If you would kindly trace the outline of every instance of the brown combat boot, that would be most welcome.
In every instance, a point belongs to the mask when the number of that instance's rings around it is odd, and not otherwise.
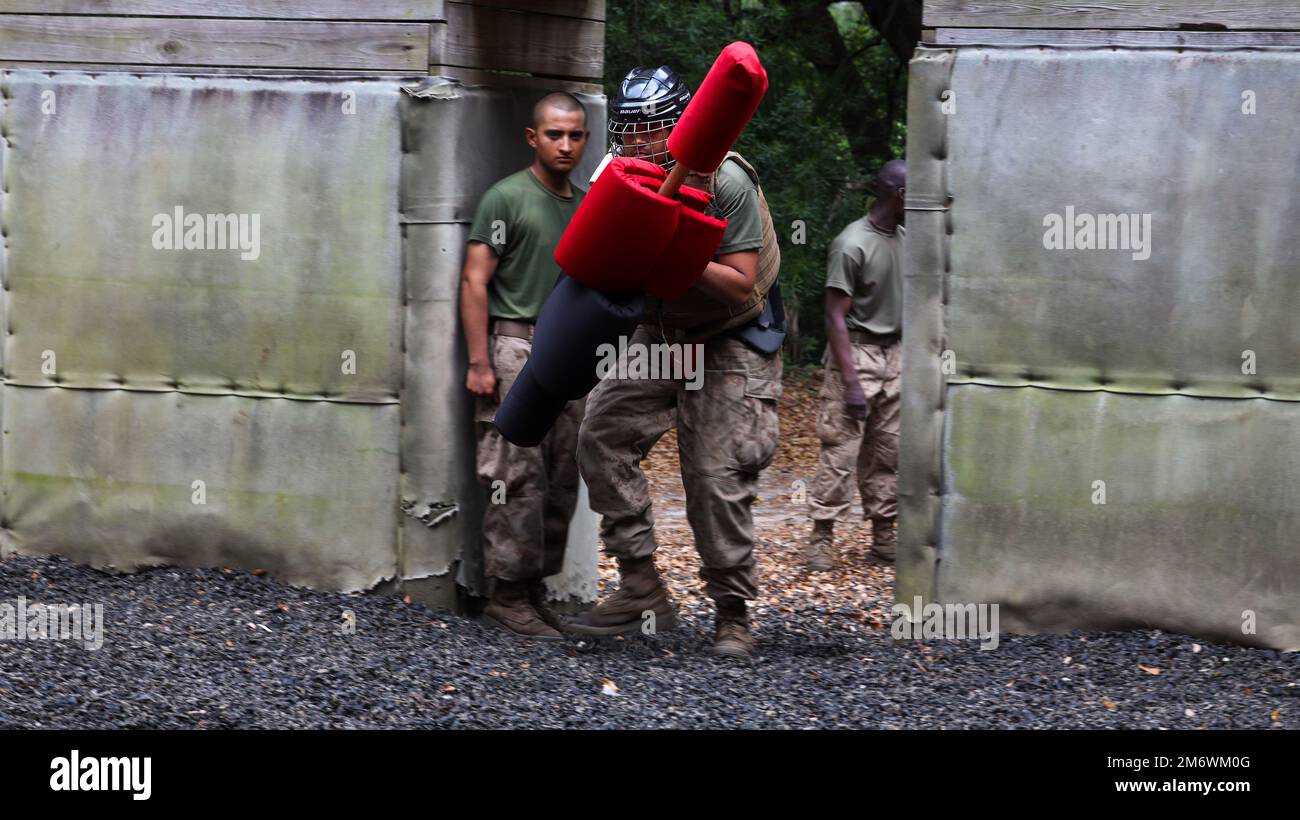
[[[564,622],[560,615],[548,604],[545,584],[541,578],[530,582],[528,587],[530,603],[541,619],[554,630],[562,632],[564,628]]]
[[[895,518],[872,518],[873,528],[872,545],[870,551],[873,556],[886,563],[894,563],[896,554],[896,539]]]
[[[809,536],[805,552],[805,566],[811,571],[827,571],[833,568],[835,557],[835,552],[833,540],[833,530],[834,522],[830,520],[814,520],[813,529]]]
[[[508,580],[497,578],[489,602],[482,614],[490,622],[518,636],[536,640],[563,640],[561,633],[547,624],[533,606],[529,598],[528,582]]]
[[[755,643],[750,627],[746,601],[734,598],[727,598],[717,602],[715,640],[711,651],[714,655],[736,659],[752,664]]]
[[[619,588],[591,609],[565,621],[565,631],[576,634],[600,636],[631,633],[641,630],[644,622],[651,624],[654,632],[670,630],[676,626],[675,608],[658,574],[652,557],[636,559],[619,559],[621,581]],[[653,612],[653,619],[644,618],[645,612]]]

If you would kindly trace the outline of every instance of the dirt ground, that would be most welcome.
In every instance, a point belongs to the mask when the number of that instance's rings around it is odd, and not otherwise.
[[[753,612],[760,620],[766,611],[826,613],[825,618],[839,618],[852,611],[864,629],[881,630],[889,623],[888,613],[893,601],[894,568],[869,557],[871,526],[862,520],[860,500],[855,501],[852,522],[837,524],[836,538],[839,554],[835,568],[831,572],[809,573],[802,565],[802,550],[811,525],[805,502],[798,498],[801,483],[805,495],[815,472],[820,449],[815,427],[822,373],[818,367],[787,370],[780,407],[781,439],[772,464],[760,477],[760,494],[753,507],[760,590]],[[686,515],[675,431],[668,431],[643,464],[653,490],[656,531],[660,546],[656,563],[667,578],[673,596],[688,610],[712,609],[698,574],[699,559]],[[617,577],[616,563],[602,552],[600,564],[602,595],[606,583]]]

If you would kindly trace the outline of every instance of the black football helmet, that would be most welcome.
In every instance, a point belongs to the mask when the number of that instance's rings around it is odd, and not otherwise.
[[[668,150],[666,138],[646,143],[636,136],[675,126],[691,97],[690,90],[675,71],[667,65],[652,69],[638,66],[628,73],[622,82],[618,92],[608,106],[608,129],[611,153],[617,156],[634,156],[658,163],[665,171],[671,171],[676,162]]]

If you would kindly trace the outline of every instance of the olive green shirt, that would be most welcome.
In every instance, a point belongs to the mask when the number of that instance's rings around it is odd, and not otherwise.
[[[884,335],[902,332],[902,294],[901,239],[904,232],[901,224],[894,234],[884,232],[871,225],[868,217],[864,216],[845,227],[831,243],[828,255],[826,287],[840,290],[852,297],[851,307],[846,317],[846,327]]]
[[[725,160],[719,168],[715,185],[715,204],[722,216],[729,221],[716,254],[721,255],[748,250],[759,250],[762,246],[761,212],[758,197],[758,190],[752,179],[739,164],[731,160]]]
[[[534,321],[561,272],[554,258],[555,247],[586,192],[573,185],[573,197],[562,197],[545,187],[528,168],[497,181],[480,199],[468,239],[489,245],[498,257],[498,265],[488,284],[489,316],[497,318]]]

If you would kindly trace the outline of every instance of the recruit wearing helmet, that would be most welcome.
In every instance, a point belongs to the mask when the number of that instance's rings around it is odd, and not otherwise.
[[[677,162],[668,151],[667,140],[670,130],[677,122],[691,97],[691,92],[676,72],[667,65],[656,68],[636,67],[626,75],[608,109],[608,129],[611,151],[614,156],[631,156],[649,160],[658,164],[666,171],[671,171]]]

